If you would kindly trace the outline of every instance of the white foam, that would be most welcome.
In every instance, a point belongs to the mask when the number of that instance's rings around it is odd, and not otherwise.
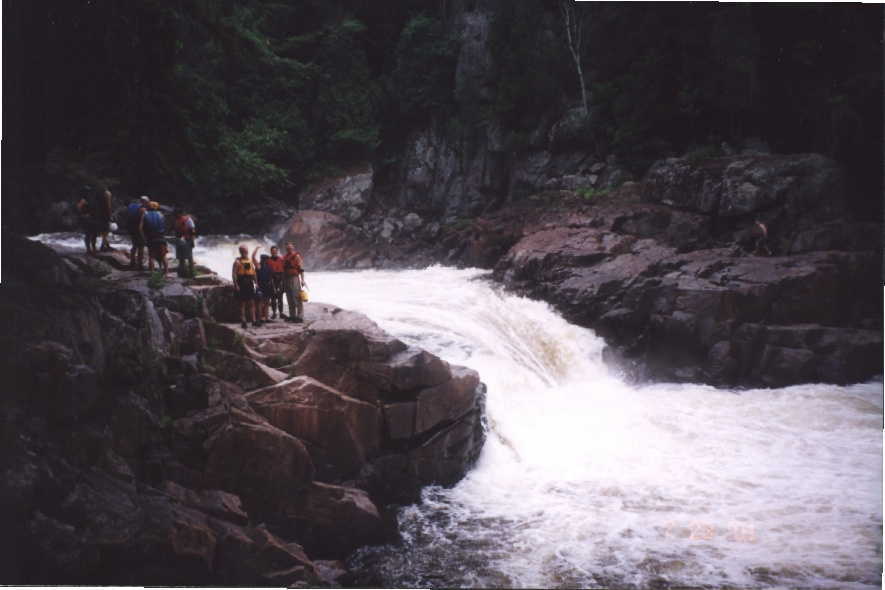
[[[881,569],[882,381],[845,387],[818,384],[768,390],[728,391],[701,385],[662,384],[633,388],[609,372],[600,360],[604,343],[590,331],[568,324],[546,304],[506,294],[482,277],[483,271],[435,267],[412,271],[372,271],[306,274],[314,299],[364,312],[387,331],[453,362],[477,369],[488,387],[487,410],[492,430],[476,468],[452,490],[428,489],[423,504],[404,509],[399,517],[406,547],[369,550],[389,586],[643,586],[658,578],[680,585],[878,588]],[[196,259],[226,277],[236,253],[236,240],[202,238],[196,250]],[[270,245],[268,240],[243,239],[249,247]]]

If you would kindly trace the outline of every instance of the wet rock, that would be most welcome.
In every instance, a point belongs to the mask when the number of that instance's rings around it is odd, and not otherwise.
[[[866,332],[881,319],[881,307],[874,296],[878,257],[872,228],[850,218],[818,224],[816,218],[844,211],[844,194],[839,192],[840,173],[822,156],[738,156],[697,163],[671,159],[654,166],[642,184],[629,183],[590,206],[547,210],[538,222],[523,225],[523,236],[498,263],[494,274],[508,285],[555,303],[569,320],[594,328],[613,345],[606,358],[636,378],[710,382],[731,385],[779,385],[820,380],[842,383],[866,379],[876,374],[881,340]],[[778,251],[794,250],[791,256],[753,256],[744,241],[745,232],[754,248],[753,218],[764,215]],[[811,337],[783,341],[784,335],[806,333],[806,324],[826,327],[828,340],[842,343],[830,349]],[[841,348],[854,351],[851,364],[836,352]],[[816,245],[837,250],[815,250]]]
[[[370,243],[368,237],[342,217],[323,211],[302,210],[293,217],[284,232],[281,243],[293,242],[296,248],[303,256],[306,270],[314,270],[352,268],[366,268],[371,265],[372,253],[368,247]]]
[[[317,477],[339,479],[355,476],[368,459],[377,454],[381,443],[381,427],[379,410],[376,406],[349,397],[307,376],[299,376],[250,393],[246,396],[250,404],[273,425],[301,439],[307,446],[317,469]]]
[[[225,380],[236,384],[247,391],[256,389],[280,382],[287,378],[286,374],[247,357],[217,349],[208,349],[200,354],[201,365],[204,371],[210,372]]]
[[[314,482],[303,492],[298,495],[293,503],[288,509],[297,526],[305,547],[311,554],[321,557],[343,557],[360,546],[381,542],[385,539],[385,529],[383,520],[378,510],[365,491],[353,488]]]
[[[365,213],[370,201],[373,171],[370,166],[365,169],[358,170],[351,174],[322,182],[315,186],[310,187],[299,196],[299,204],[301,209],[322,211],[336,215],[351,223],[360,219]]]
[[[205,472],[207,479],[214,487],[235,493],[242,498],[249,512],[267,513],[284,503],[294,492],[306,488],[314,478],[314,466],[307,448],[300,440],[281,430],[262,421],[246,418],[240,413],[235,412],[230,415],[230,421],[216,430],[204,443],[207,455]]]

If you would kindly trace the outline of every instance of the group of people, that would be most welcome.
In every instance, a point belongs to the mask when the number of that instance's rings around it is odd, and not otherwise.
[[[146,196],[142,196],[126,207],[124,225],[130,236],[132,244],[130,251],[130,270],[144,270],[144,250],[148,250],[148,269],[153,272],[155,263],[165,276],[168,272],[168,246],[166,238],[166,219],[159,203]],[[87,186],[76,204],[87,252],[91,254],[113,250],[108,240],[108,233],[118,228],[112,221],[113,211],[113,197],[111,191],[106,188],[95,190]],[[193,250],[196,233],[196,228],[193,218],[182,209],[175,209],[173,213],[178,273],[182,276],[194,276]],[[103,239],[99,248],[96,243],[99,236]]]
[[[89,185],[82,188],[82,194],[76,205],[81,227],[84,233],[85,246],[88,253],[96,253],[98,249],[96,243],[99,236],[102,238],[100,251],[110,251],[111,247],[108,241],[108,234],[111,230],[112,204],[112,192],[106,188],[95,190]]]
[[[281,256],[277,246],[273,246],[268,253],[256,258],[261,246],[255,248],[250,258],[247,246],[239,246],[240,256],[234,261],[233,270],[234,289],[240,302],[241,326],[247,328],[247,314],[254,327],[278,318],[297,323],[303,322],[303,303],[307,298],[302,256],[295,250],[293,243],[287,243],[286,254]],[[125,213],[125,226],[131,238],[130,270],[144,270],[144,250],[148,251],[148,269],[153,272],[155,263],[165,276],[168,272],[167,254],[166,220],[159,203],[146,196],[142,196],[127,206]],[[107,238],[108,232],[117,230],[111,222],[113,208],[111,192],[107,188],[92,192],[91,187],[85,187],[85,194],[77,203],[88,253],[97,253],[96,243],[98,235],[102,236],[101,251],[112,251]],[[176,208],[173,213],[176,254],[179,276],[194,276],[193,250],[195,245],[196,226],[193,218],[182,209]],[[283,295],[287,300],[289,315],[283,315]]]
[[[127,229],[133,242],[130,251],[130,267],[134,270],[144,270],[144,249],[148,250],[148,269],[153,271],[155,261],[164,275],[168,273],[168,245],[166,239],[166,220],[158,202],[152,200],[146,196],[141,196],[138,200],[128,205],[126,212]],[[193,218],[182,209],[177,208],[173,211],[176,254],[178,261],[178,273],[182,276],[193,276],[194,272],[193,250],[195,245],[196,227]]]
[[[281,257],[277,246],[272,246],[269,254],[262,254],[259,261],[256,257],[261,247],[255,247],[250,258],[247,246],[243,245],[239,246],[239,257],[233,262],[232,277],[240,304],[241,326],[247,328],[247,314],[254,327],[279,318],[287,321],[299,323],[303,322],[303,303],[307,298],[302,256],[295,250],[294,243],[286,243],[286,254]],[[283,314],[283,294],[287,300],[289,316]]]

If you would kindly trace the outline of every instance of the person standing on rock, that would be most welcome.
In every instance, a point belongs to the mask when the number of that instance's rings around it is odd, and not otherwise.
[[[130,268],[133,270],[144,270],[144,265],[143,261],[146,242],[142,227],[143,218],[150,200],[148,196],[141,196],[138,201],[132,203],[127,207],[126,216],[126,223],[132,243],[130,254]]]
[[[184,276],[193,277],[195,273],[194,268],[193,251],[195,244],[195,234],[196,236],[195,224],[191,216],[179,208],[175,210],[175,230],[177,239],[176,246],[176,257],[178,261],[178,275],[184,277]]]
[[[78,213],[80,226],[84,234],[84,243],[88,254],[94,254],[97,252],[96,245],[96,241],[98,233],[95,217],[94,204],[91,197],[92,188],[86,185],[82,190],[82,195],[76,204],[76,208]]]
[[[101,242],[100,251],[105,252],[112,250],[108,240],[108,234],[110,230],[110,226],[113,206],[113,199],[111,191],[106,187],[94,193],[92,207],[97,235],[101,235]]]
[[[303,303],[301,299],[301,290],[306,284],[304,280],[303,260],[300,254],[296,251],[293,242],[286,243],[286,254],[283,260],[284,272],[284,289],[288,305],[289,313],[288,321],[299,323],[303,322]]]
[[[268,314],[268,309],[271,298],[272,287],[271,276],[272,271],[267,262],[270,257],[266,254],[262,254],[260,258],[260,264],[256,256],[261,247],[257,245],[252,254],[252,262],[256,269],[257,288],[256,307],[257,323],[260,325],[270,321]]]
[[[142,234],[145,238],[147,243],[149,259],[149,270],[153,272],[154,266],[154,261],[156,261],[164,276],[168,273],[168,263],[166,258],[168,253],[168,247],[164,237],[165,231],[165,218],[160,209],[159,203],[155,201],[150,201],[148,205],[148,211],[144,213],[142,217],[141,228]]]
[[[248,309],[253,326],[258,326],[255,314],[256,280],[256,268],[249,256],[248,249],[244,244],[239,247],[239,257],[234,261],[232,275],[235,290],[240,303],[240,308],[241,324],[242,328],[248,328],[247,321],[246,310]]]
[[[266,263],[270,269],[271,273],[271,282],[270,305],[272,313],[271,319],[277,319],[277,310],[281,319],[285,318],[283,311],[284,272],[284,259],[279,254],[279,250],[277,246],[272,246],[270,250],[271,254]]]

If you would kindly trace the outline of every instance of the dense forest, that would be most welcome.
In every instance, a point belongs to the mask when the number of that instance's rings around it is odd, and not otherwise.
[[[853,4],[575,3],[564,7],[558,0],[401,0],[380,2],[368,0],[67,0],[63,2],[4,1],[4,228],[34,231],[34,208],[72,198],[82,184],[107,184],[121,197],[145,193],[198,207],[209,220],[260,196],[294,204],[299,190],[308,183],[363,161],[382,169],[411,131],[431,124],[465,128],[492,121],[505,130],[512,150],[526,149],[540,117],[578,112],[570,145],[604,154],[614,153],[646,164],[659,157],[689,153],[712,155],[752,138],[779,152],[821,152],[841,161],[876,215],[880,211],[882,168],[882,7]],[[471,92],[456,91],[456,66],[462,59],[457,16],[478,8],[494,11],[491,39],[494,79]],[[568,36],[565,19],[571,13],[574,34]]]

